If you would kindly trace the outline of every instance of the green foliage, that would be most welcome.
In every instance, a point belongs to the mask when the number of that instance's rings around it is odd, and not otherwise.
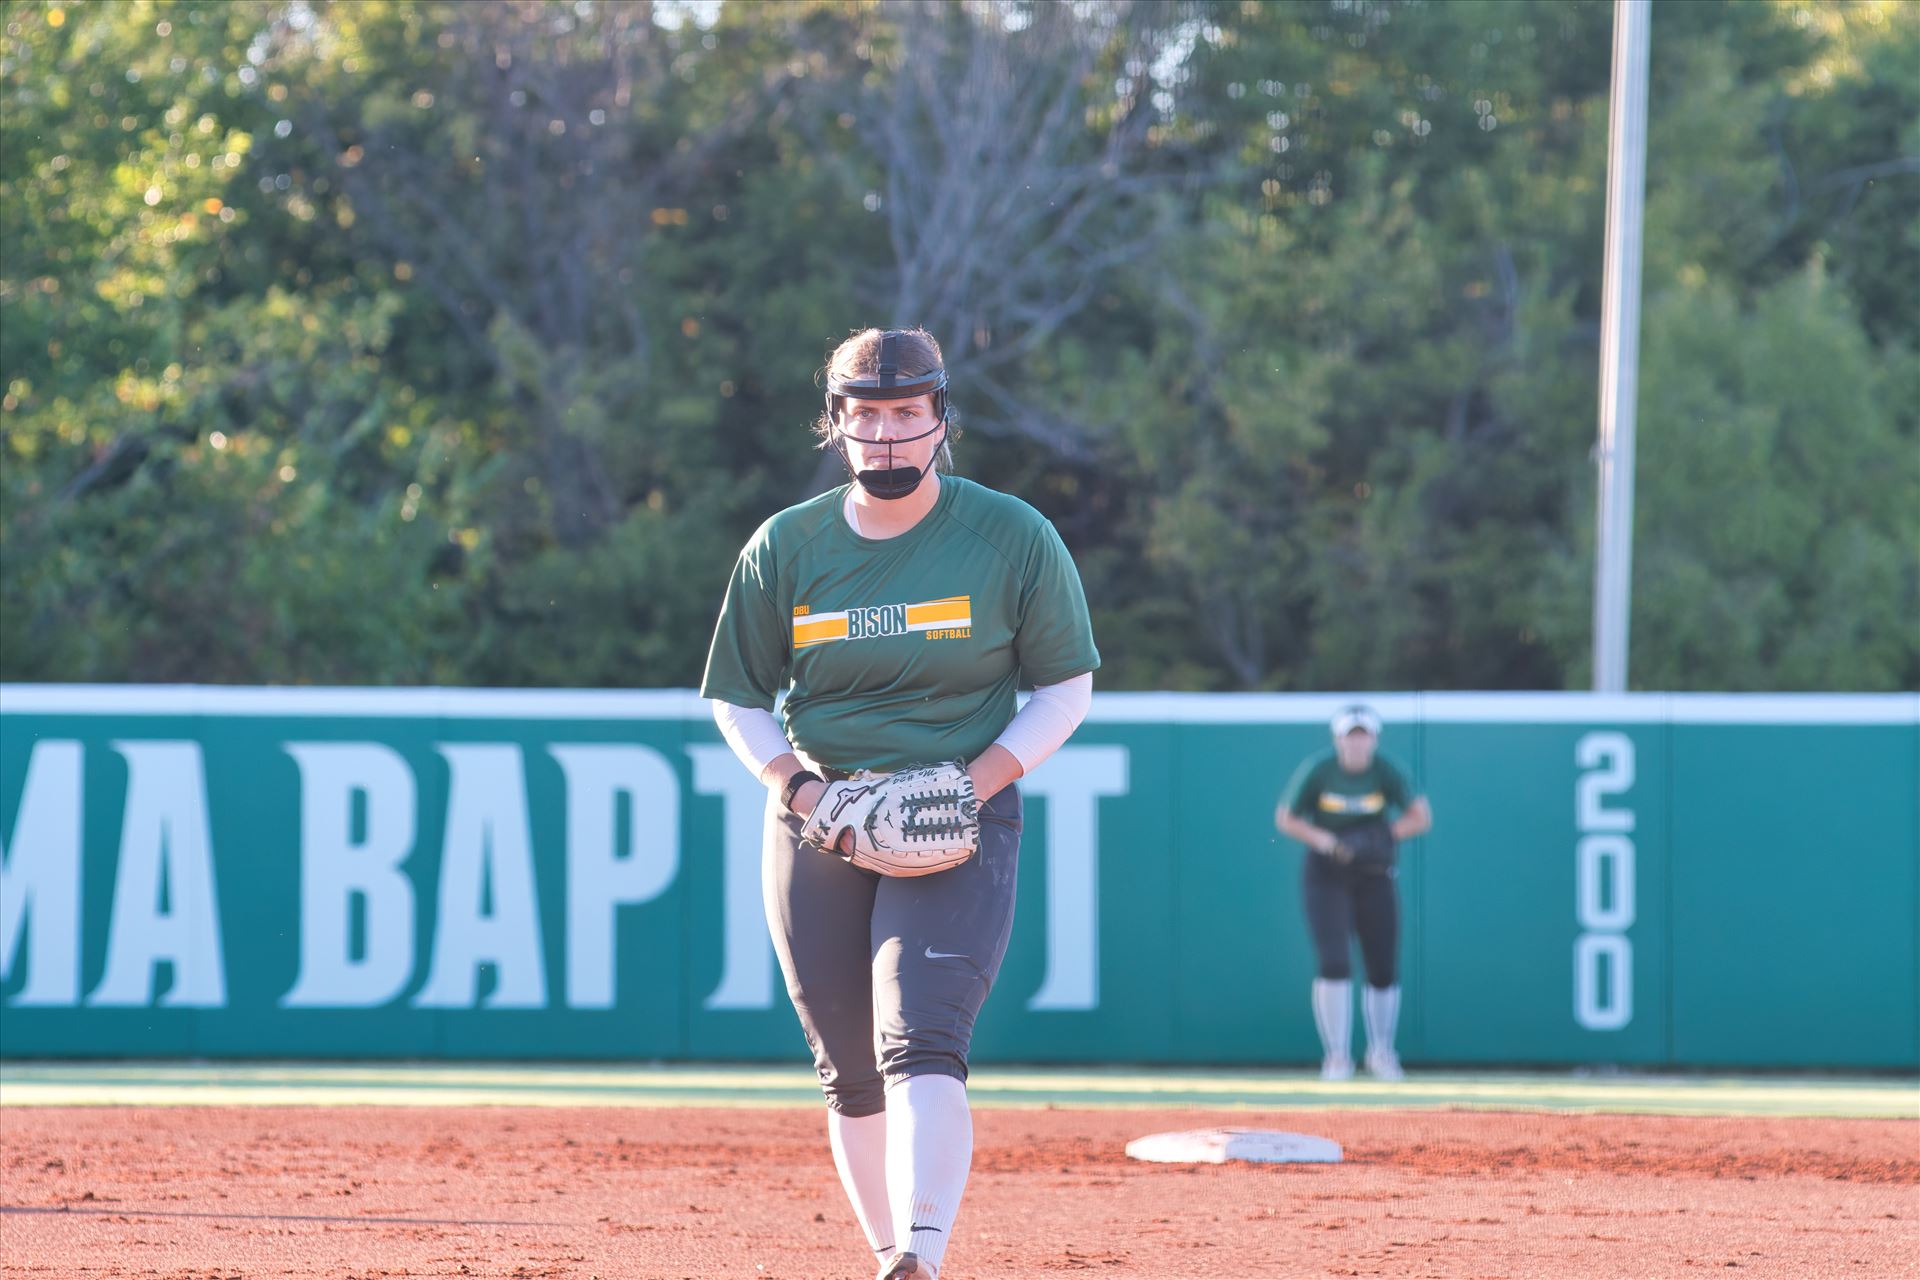
[[[540,3],[34,3],[5,4],[0,60],[0,678],[650,686],[695,684],[729,560],[760,519],[840,478],[809,437],[822,356],[849,329],[935,314],[956,375],[961,470],[1031,500],[1058,523],[1086,578],[1110,688],[1579,688],[1588,678],[1597,367],[1611,6],[1603,0],[1100,4],[1075,31],[1018,5],[724,4],[711,30],[649,6]],[[1734,0],[1655,9],[1637,489],[1633,670],[1639,688],[1920,689],[1920,9],[1880,0],[1814,5]],[[912,58],[936,58],[942,85],[995,84],[1008,119],[1062,122],[1024,148],[968,134],[969,102],[934,111]],[[924,242],[904,206],[963,242]]]
[[[1764,291],[1746,308],[1710,285],[1667,294],[1648,317],[1648,332],[1661,335],[1643,363],[1636,614],[1642,680],[1654,687],[1898,689],[1908,675],[1916,607],[1913,529],[1920,502],[1920,468],[1888,416],[1887,378],[1846,300],[1816,268]]]

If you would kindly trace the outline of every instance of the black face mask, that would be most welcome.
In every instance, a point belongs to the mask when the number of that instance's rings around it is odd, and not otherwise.
[[[948,427],[945,369],[914,375],[901,376],[898,357],[900,331],[888,331],[882,336],[874,375],[840,378],[828,374],[825,400],[829,419],[834,425],[833,445],[855,480],[868,495],[884,500],[898,500],[915,492],[933,464],[931,459],[926,467],[898,466],[895,462],[893,446],[924,439]],[[885,442],[884,467],[855,470],[846,442],[849,437],[839,425],[845,399],[900,400],[922,395],[930,396],[937,422],[930,430],[902,440]],[[936,459],[944,442],[933,451]]]
[[[887,465],[855,470],[847,444],[848,435],[836,426],[835,447],[854,479],[866,493],[878,499],[891,501],[904,498],[915,492],[935,461],[931,458],[925,467],[895,465],[894,446],[917,441],[945,430],[947,424],[943,417],[933,428],[914,436],[886,442],[887,448],[882,460]],[[936,447],[934,458],[939,455]]]

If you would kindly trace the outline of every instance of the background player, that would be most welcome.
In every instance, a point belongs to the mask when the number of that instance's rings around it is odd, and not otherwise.
[[[941,1264],[972,1159],[972,1124],[964,1085],[973,1023],[996,976],[1011,932],[1022,807],[1013,781],[1058,749],[1086,713],[1098,660],[1079,574],[1050,522],[1022,501],[940,471],[949,455],[946,376],[937,342],[922,330],[868,330],[847,339],[830,356],[820,442],[839,451],[855,482],[778,513],[758,530],[739,556],[714,636],[702,689],[729,744],[769,788],[763,860],[764,899],[777,954],[826,1094],[830,1143],[842,1182],[886,1278],[932,1280]],[[977,853],[954,868],[912,878],[887,878],[802,842],[803,823],[832,783],[859,769],[887,771],[961,760],[981,805]],[[1015,715],[1017,683],[1035,684],[1034,697]]]
[[[1354,1073],[1351,1052],[1351,936],[1358,934],[1367,980],[1363,998],[1369,1072],[1383,1081],[1403,1076],[1394,1045],[1400,993],[1397,981],[1398,908],[1395,865],[1398,842],[1427,833],[1433,822],[1427,798],[1413,795],[1401,770],[1376,752],[1381,721],[1370,708],[1355,705],[1340,712],[1330,723],[1335,748],[1302,761],[1289,782],[1275,814],[1278,831],[1308,846],[1303,875],[1303,902],[1318,957],[1318,974],[1312,987],[1312,1007],[1323,1050],[1323,1079],[1348,1079]]]

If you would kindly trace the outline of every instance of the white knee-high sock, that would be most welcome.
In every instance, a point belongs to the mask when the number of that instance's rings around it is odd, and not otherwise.
[[[1396,1033],[1400,996],[1400,989],[1397,985],[1381,988],[1366,985],[1363,990],[1363,1011],[1369,1051],[1381,1051],[1392,1052]]]
[[[887,1087],[887,1179],[896,1243],[937,1271],[942,1262],[969,1173],[974,1132],[964,1083],[948,1075],[927,1074],[890,1081]]]
[[[1323,1047],[1324,1056],[1341,1061],[1351,1060],[1351,981],[1347,979],[1330,979],[1316,978],[1312,987],[1312,1004],[1316,1025]]]
[[[835,1166],[857,1219],[877,1257],[885,1259],[894,1253],[893,1225],[889,1205],[886,1172],[887,1117],[885,1111],[867,1117],[851,1117],[828,1108],[828,1128]]]

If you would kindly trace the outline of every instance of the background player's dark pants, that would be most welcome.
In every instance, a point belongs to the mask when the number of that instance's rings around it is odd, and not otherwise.
[[[973,1025],[1004,957],[1012,928],[1022,810],[1018,789],[1010,785],[982,808],[980,850],[961,866],[919,878],[884,878],[800,842],[801,821],[775,804],[768,809],[763,850],[763,892],[769,925],[789,994],[800,1017],[829,1106],[853,1118],[883,1112],[885,1080],[937,1072],[965,1081]]]
[[[1351,937],[1358,934],[1368,984],[1377,988],[1393,986],[1397,976],[1398,903],[1394,876],[1339,866],[1323,855],[1307,853],[1303,878],[1303,899],[1318,958],[1318,975],[1326,979],[1339,980],[1351,978]]]

